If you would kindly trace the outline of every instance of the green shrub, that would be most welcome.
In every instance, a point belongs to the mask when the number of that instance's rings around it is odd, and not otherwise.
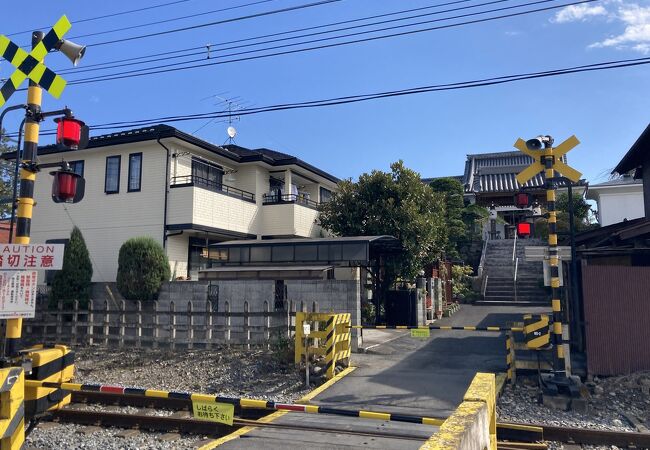
[[[471,277],[473,270],[471,266],[457,265],[452,265],[452,292],[454,297],[462,299],[467,297],[471,297],[472,289]]]
[[[71,307],[74,301],[77,300],[80,308],[86,308],[90,297],[91,283],[93,272],[92,264],[90,258],[82,233],[77,227],[74,227],[71,233],[69,241],[65,247],[62,270],[56,272],[53,278],[50,295],[49,306],[56,309],[59,301],[62,301],[65,308]]]
[[[155,300],[162,284],[170,279],[171,274],[168,259],[161,245],[151,237],[136,237],[126,241],[120,248],[118,262],[117,285],[119,291],[124,298],[131,300]]]

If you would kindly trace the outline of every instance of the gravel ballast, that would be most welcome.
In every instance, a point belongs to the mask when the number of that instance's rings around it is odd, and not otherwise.
[[[650,428],[650,372],[641,372],[626,376],[603,378],[596,377],[593,381],[585,383],[585,387],[588,392],[588,408],[586,412],[564,411],[550,408],[540,404],[538,400],[539,390],[536,384],[526,379],[519,380],[516,386],[508,385],[504,388],[497,405],[499,422],[532,423],[553,426],[572,427],[588,429],[635,432],[642,430],[644,426]],[[563,449],[562,444],[552,443],[548,448]],[[603,449],[612,449],[612,446],[594,447],[585,446],[584,448]]]
[[[75,383],[107,384],[172,391],[195,392],[235,397],[258,398],[288,403],[293,402],[307,393],[304,383],[286,351],[282,352],[263,349],[246,350],[223,348],[208,350],[199,350],[113,349],[94,346],[75,348]],[[27,439],[26,449],[139,449],[173,449],[196,448],[206,440],[205,436],[179,436],[153,432],[125,433],[125,429],[89,427],[78,425],[43,422],[34,429]],[[82,408],[110,410],[111,407],[89,405]],[[122,407],[119,412],[137,412],[138,408]],[[169,414],[161,411],[160,415]]]

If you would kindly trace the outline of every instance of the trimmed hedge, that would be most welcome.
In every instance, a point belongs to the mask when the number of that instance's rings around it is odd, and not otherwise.
[[[170,279],[171,274],[168,259],[161,245],[151,237],[137,237],[128,240],[122,245],[119,252],[117,282],[118,290],[124,298],[131,300],[155,300],[162,284]]]

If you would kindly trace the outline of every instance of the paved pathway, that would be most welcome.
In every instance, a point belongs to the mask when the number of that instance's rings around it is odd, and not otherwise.
[[[447,417],[461,401],[464,393],[476,372],[503,372],[505,368],[505,342],[502,333],[432,330],[430,339],[413,339],[409,331],[387,330],[373,336],[372,344],[381,343],[364,354],[352,354],[352,363],[357,369],[313,399],[312,404],[351,409],[358,409],[434,417]],[[272,449],[300,448],[321,449],[344,449],[349,450],[365,448],[400,449],[417,449],[437,427],[430,426],[331,416],[290,413],[277,418],[274,423],[306,426],[310,424],[351,430],[398,432],[422,436],[422,441],[367,437],[354,435],[286,430],[256,429],[219,447],[225,449],[259,448]],[[438,325],[505,326],[508,321],[521,320],[521,314],[547,312],[548,308],[516,308],[508,306],[464,306],[455,316],[437,321]]]

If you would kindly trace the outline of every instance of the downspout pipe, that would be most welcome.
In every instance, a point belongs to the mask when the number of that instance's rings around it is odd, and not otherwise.
[[[161,138],[160,135],[157,139],[158,144],[165,149],[166,153],[165,178],[164,210],[163,215],[163,249],[166,249],[167,235],[167,231],[166,229],[167,225],[168,207],[169,183],[170,183],[169,176],[169,165],[171,152],[170,149],[161,142]]]

